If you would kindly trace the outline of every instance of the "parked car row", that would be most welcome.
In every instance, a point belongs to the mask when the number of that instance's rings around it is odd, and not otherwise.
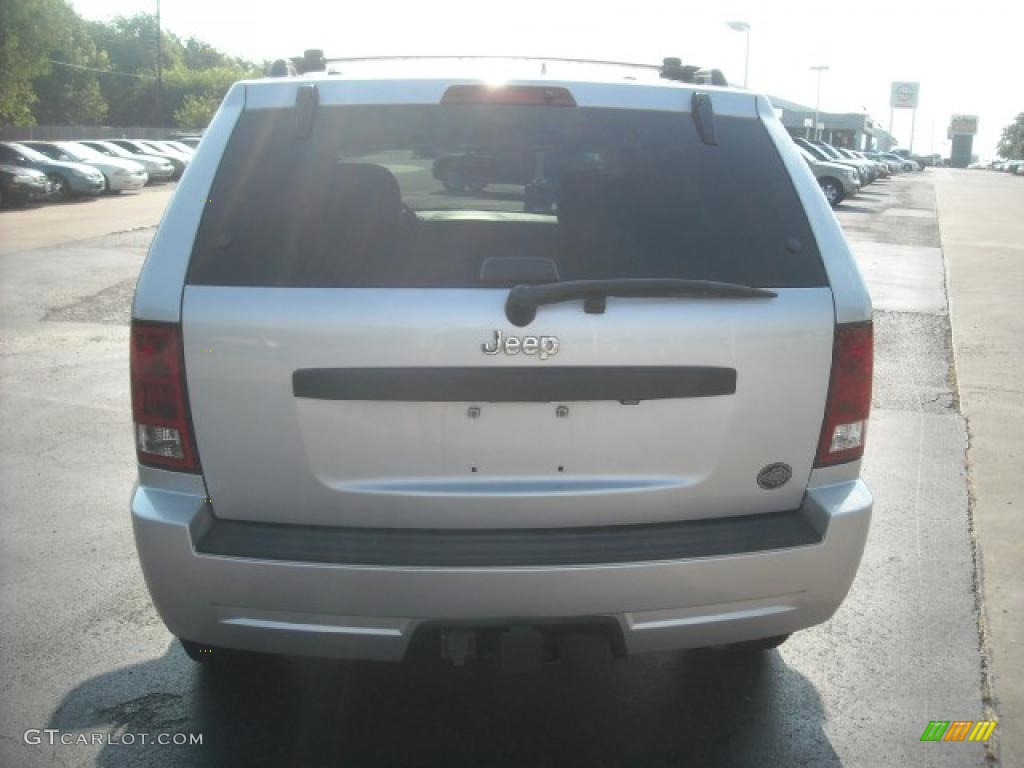
[[[834,207],[848,197],[856,194],[862,187],[875,181],[899,173],[922,170],[922,165],[915,160],[891,153],[868,152],[833,146],[825,142],[795,137],[794,142],[817,179],[829,203]]]
[[[999,160],[991,162],[987,167],[991,169],[1016,175],[1024,176],[1024,159],[1012,159],[1008,160]]]
[[[19,205],[31,201],[63,201],[75,197],[138,190],[145,185],[179,179],[191,160],[196,147],[187,140],[107,139],[101,140],[0,142],[0,205]]]
[[[925,155],[916,154],[905,148],[893,148],[885,154],[896,156],[899,159],[910,161],[919,166],[913,170],[923,170],[924,167],[941,166],[945,164],[941,155],[937,153]]]

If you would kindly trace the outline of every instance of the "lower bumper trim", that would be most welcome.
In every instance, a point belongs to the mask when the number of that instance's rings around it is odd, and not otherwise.
[[[655,524],[545,529],[506,529],[496,530],[363,528],[275,524],[217,519],[211,515],[194,544],[196,554],[264,560],[343,565],[409,567],[515,567],[636,563],[743,554],[819,544],[824,538],[799,509],[780,512]]]

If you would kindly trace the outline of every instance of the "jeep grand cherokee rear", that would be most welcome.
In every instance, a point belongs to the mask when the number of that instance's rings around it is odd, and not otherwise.
[[[140,277],[133,310],[132,385],[139,471],[131,508],[141,563],[159,615],[196,658],[214,658],[224,649],[397,661],[426,632],[455,640],[453,657],[464,657],[477,637],[600,626],[623,652],[657,651],[776,638],[826,620],[844,599],[856,571],[868,529],[872,498],[858,476],[871,398],[871,303],[835,219],[765,97],[726,88],[665,81],[639,70],[618,70],[509,61],[502,86],[489,85],[473,61],[438,62],[436,77],[354,66],[343,74],[237,83],[224,101],[161,224]],[[524,167],[481,184],[444,184],[434,176],[435,161],[447,157],[514,157]]]

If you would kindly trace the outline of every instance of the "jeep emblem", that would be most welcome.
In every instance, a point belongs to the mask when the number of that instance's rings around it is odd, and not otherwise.
[[[482,344],[481,349],[486,355],[496,355],[500,352],[513,356],[521,353],[527,355],[537,355],[541,361],[558,354],[559,342],[556,336],[505,336],[500,330],[496,330],[492,341]]]

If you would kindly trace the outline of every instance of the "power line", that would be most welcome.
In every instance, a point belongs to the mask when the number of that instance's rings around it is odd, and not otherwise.
[[[65,67],[105,74],[132,77],[140,79],[156,79],[155,75],[147,75],[94,68],[90,67],[63,62],[51,59],[46,59],[49,63]]]

